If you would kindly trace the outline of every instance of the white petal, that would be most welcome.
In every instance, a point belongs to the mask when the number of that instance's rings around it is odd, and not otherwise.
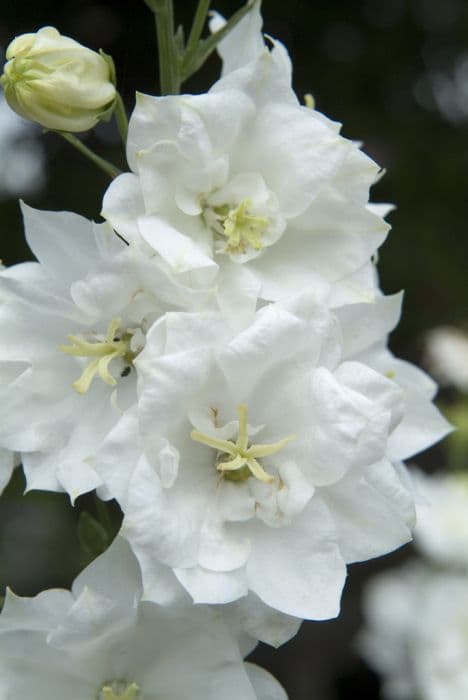
[[[135,606],[143,593],[140,569],[134,554],[126,541],[122,537],[118,536],[102,556],[98,557],[80,573],[73,583],[72,590],[75,597],[80,596],[84,589],[88,588],[96,592],[111,598],[122,605]]]
[[[94,232],[90,221],[76,214],[68,212],[51,212],[36,210],[22,203],[22,208],[27,242],[39,261],[50,274],[68,284],[72,281],[86,276],[91,266],[95,265],[97,252],[94,238]]]
[[[319,620],[334,617],[340,612],[340,597],[346,574],[346,568],[335,539],[336,535],[327,510],[321,502],[314,498],[306,509],[291,525],[280,528],[272,528],[258,525],[255,538],[252,538],[253,548],[247,567],[249,586],[266,604],[280,611],[296,617]]]
[[[223,62],[223,76],[256,59],[266,48],[262,33],[262,28],[263,22],[260,10],[260,2],[256,2],[252,8],[247,14],[227,36],[218,45],[217,50],[221,57]],[[222,16],[215,12],[211,12],[209,26],[212,33],[216,32],[224,26],[225,20]]]
[[[138,239],[139,235],[138,223],[138,217],[144,214],[145,210],[143,198],[139,181],[137,176],[131,173],[124,173],[115,179],[108,188],[105,193],[103,200],[102,216],[107,219],[114,229],[128,242]]]
[[[373,304],[353,304],[336,309],[336,313],[339,319],[342,328],[343,338],[344,357],[349,358],[369,347],[386,336],[395,327],[399,320],[402,298],[402,293],[380,298]]]
[[[228,523],[226,524],[221,521],[219,515],[209,509],[201,525],[200,534],[199,565],[205,569],[217,572],[228,572],[239,569],[245,565],[248,559],[251,547],[249,538],[243,533]]]
[[[310,400],[311,410],[308,418],[310,426],[308,435],[301,435],[301,439],[291,443],[289,450],[314,485],[326,485],[336,481],[354,465],[370,464],[380,459],[385,452],[390,420],[390,412],[370,401],[363,395],[349,389],[339,382],[333,375],[323,368],[319,368],[313,373]],[[306,463],[300,452],[301,448],[307,451],[310,462]]]
[[[406,459],[428,448],[451,432],[453,428],[443,416],[433,403],[429,402],[427,398],[416,392],[407,392],[405,396],[405,415],[403,420],[392,433],[389,439],[389,457],[393,460]]]
[[[286,692],[274,677],[265,670],[251,663],[246,663],[245,666],[250,680],[252,684],[258,700],[288,700]]]
[[[407,489],[390,462],[384,460],[355,475],[352,471],[340,481],[324,490],[323,497],[327,503],[332,514],[339,533],[340,550],[347,563],[366,560],[390,552],[411,540],[414,521],[414,500],[412,492]]]
[[[0,631],[9,630],[38,630],[49,631],[61,618],[65,614],[72,602],[72,596],[69,591],[57,589],[43,591],[33,598],[17,596],[7,587],[0,622]]]
[[[174,572],[177,578],[190,595],[196,604],[204,603],[217,604],[223,604],[231,602],[240,598],[247,594],[248,589],[246,581],[246,577],[244,569],[233,571],[227,573],[210,571],[198,566],[190,569],[175,569]]]
[[[165,220],[155,216],[139,218],[139,228],[142,236],[153,249],[158,252],[177,274],[191,272],[193,277],[198,270],[198,278],[208,285],[212,283],[216,275],[218,267],[214,261],[210,258],[188,237],[174,228]],[[203,278],[199,274],[203,272]]]
[[[224,613],[231,629],[245,632],[253,641],[259,640],[277,648],[296,635],[303,620],[284,614],[266,605],[253,593],[249,591],[248,595],[231,604],[224,606]],[[255,647],[255,643],[251,642],[251,646]],[[248,644],[248,638],[245,643]]]
[[[8,450],[0,449],[0,495],[10,480],[15,465],[14,460],[14,454]]]
[[[125,412],[105,438],[99,448],[86,461],[101,478],[107,489],[108,498],[116,498],[123,509],[125,502],[133,472],[141,455],[141,450],[138,439],[138,419],[136,407]]]

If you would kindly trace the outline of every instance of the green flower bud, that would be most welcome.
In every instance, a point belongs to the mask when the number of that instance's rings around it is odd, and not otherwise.
[[[8,47],[6,54],[7,62],[0,80],[9,106],[21,116],[38,123],[49,129],[70,132],[79,132],[88,130],[112,111],[116,95],[114,70],[112,60],[101,54],[84,47],[69,37],[62,36],[54,27],[44,27],[36,33],[24,34],[15,38]]]

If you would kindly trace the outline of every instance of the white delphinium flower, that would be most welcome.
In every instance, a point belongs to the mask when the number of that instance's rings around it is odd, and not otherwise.
[[[96,467],[113,496],[117,497],[125,513],[123,531],[141,562],[147,597],[167,600],[177,579],[198,603],[228,603],[253,592],[268,606],[300,618],[323,619],[337,615],[348,562],[384,554],[409,540],[413,521],[412,494],[401,473],[401,465],[391,463],[413,454],[414,436],[420,430],[418,450],[428,446],[447,430],[445,421],[434,419],[429,429],[405,414],[405,391],[390,377],[346,356],[358,352],[358,343],[343,345],[339,320],[308,295],[264,307],[241,333],[231,331],[223,314],[168,314],[152,326],[145,348],[135,360],[140,379],[138,415],[127,415],[96,457]],[[374,310],[379,323],[361,331],[370,344],[380,342],[399,318],[399,297],[381,299]],[[389,440],[408,419],[413,427],[408,433],[402,427],[396,452]],[[134,470],[115,470],[118,457]],[[139,422],[142,445],[131,439]]]
[[[136,560],[125,541],[117,539],[109,550],[78,576],[71,591],[55,589],[42,592],[34,598],[20,598],[8,591],[0,622],[0,690],[2,697],[44,700],[184,700],[286,700],[286,694],[276,681],[264,670],[243,662],[238,643],[218,613],[204,607],[167,608],[142,600],[141,576]]]
[[[437,474],[430,476],[418,471],[414,476],[418,497],[416,502],[417,508],[417,522],[414,535],[416,544],[422,553],[442,565],[468,570],[468,476],[463,473]]]
[[[435,572],[425,565],[412,563],[403,567],[375,577],[368,587],[364,601],[366,624],[360,636],[359,645],[368,663],[383,675],[383,696],[389,700],[465,700],[468,695],[468,577],[448,572]]]
[[[462,392],[468,393],[468,334],[455,327],[443,326],[434,329],[427,334],[426,345],[427,362],[430,369],[441,382],[452,385]]]
[[[369,188],[378,177],[379,167],[359,150],[357,145],[339,135],[339,125],[312,109],[300,105],[291,87],[291,64],[285,49],[278,41],[270,52],[257,28],[261,21],[258,4],[229,37],[239,55],[244,41],[254,47],[245,50],[249,63],[238,61],[206,94],[157,97],[138,94],[136,108],[130,120],[127,154],[133,173],[123,174],[112,183],[104,198],[103,215],[127,241],[142,237],[176,271],[216,276],[220,306],[231,308],[233,286],[267,300],[276,300],[311,289],[325,293],[332,284],[334,294],[340,294],[344,284],[349,302],[373,299],[376,287],[362,271],[368,269],[370,258],[384,239],[389,228],[381,216],[368,208]]]
[[[13,110],[25,118],[37,122],[47,128],[61,131],[78,132],[91,129],[112,107],[116,97],[112,64],[102,55],[83,46],[69,37],[63,36],[54,27],[43,27],[36,33],[29,33],[18,36],[9,45],[6,52],[7,62],[0,80],[7,102]]]
[[[22,119],[11,110],[2,94],[0,94],[0,159],[3,164],[8,163],[8,167],[1,167],[0,172],[0,199],[16,196],[20,194],[33,193],[40,189],[45,180],[44,165],[44,153],[37,136],[36,127]]]
[[[141,252],[136,245],[127,246],[106,224],[96,225],[74,214],[42,212],[24,206],[27,241],[40,262],[15,265],[0,272],[0,321],[3,331],[0,347],[0,448],[21,452],[29,489],[66,490],[73,498],[101,484],[88,459],[114,425],[137,398],[134,360],[144,346],[146,330],[168,308],[202,308],[203,300],[193,287],[186,289],[170,279],[156,262]]]

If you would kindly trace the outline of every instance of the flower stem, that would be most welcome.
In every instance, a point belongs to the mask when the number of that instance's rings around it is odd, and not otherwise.
[[[122,172],[118,168],[108,161],[99,156],[95,153],[73,134],[66,132],[57,131],[53,132],[60,136],[85,156],[99,168],[103,171],[110,177],[113,179],[117,177]]]
[[[209,8],[211,4],[211,0],[199,0],[196,12],[186,47],[184,57],[184,62],[190,64],[198,46],[203,30]]]
[[[114,113],[119,132],[124,146],[126,146],[128,130],[128,119],[123,100],[120,94],[121,93],[117,93],[115,104],[115,109]]]
[[[180,65],[179,57],[174,38],[174,23],[173,4],[172,0],[145,0],[146,4],[148,5],[155,15],[158,44],[161,95],[179,94],[181,81],[180,76]]]
[[[190,45],[192,35],[190,36],[188,46],[183,58],[182,65],[180,71],[180,80],[183,82],[196,72],[206,61],[217,46],[252,9],[258,0],[247,0],[245,4],[235,12],[219,30],[205,39],[200,39],[200,34],[194,46]],[[200,0],[199,7],[194,23],[194,29],[198,32],[198,27],[195,27],[195,23],[201,21],[202,12],[206,4],[205,0]]]

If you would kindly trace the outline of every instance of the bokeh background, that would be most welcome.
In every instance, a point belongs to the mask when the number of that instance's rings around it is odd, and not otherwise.
[[[374,189],[373,200],[394,202],[398,208],[389,216],[393,229],[380,254],[380,270],[383,289],[388,293],[406,289],[403,319],[392,338],[392,349],[403,358],[422,364],[424,334],[439,324],[466,324],[468,317],[468,225],[466,218],[468,179],[468,2],[457,0],[264,0],[265,31],[286,43],[294,61],[294,83],[298,94],[313,93],[318,109],[343,124],[344,135],[363,142],[364,150],[388,171]],[[40,128],[18,125],[0,102],[0,256],[7,265],[31,258],[23,237],[18,196],[37,208],[66,209],[97,219],[107,179],[54,134],[43,135]],[[142,0],[2,0],[0,11],[0,45],[4,50],[13,36],[50,24],[86,45],[109,52],[116,61],[120,89],[131,111],[135,89],[153,94],[158,90],[156,45],[151,16]],[[288,691],[291,700],[365,700],[378,697],[378,680],[358,657],[352,644],[360,623],[360,599],[365,582],[372,573],[395,564],[408,555],[409,547],[379,560],[350,567],[340,619],[324,623],[305,623],[298,637],[277,652],[262,646],[253,656],[273,672]],[[95,503],[85,496],[73,511],[64,495],[31,493],[24,498],[22,476],[18,472],[0,501],[0,588],[8,585],[18,593],[31,595],[48,586],[68,586],[82,565],[84,556],[76,536],[79,510],[93,511]],[[119,166],[124,166],[114,125],[103,125],[86,137],[89,145]],[[220,71],[215,58],[184,87],[192,93],[207,89]],[[177,20],[188,27],[196,0],[175,0]],[[440,447],[418,457],[418,464],[428,469],[438,468],[444,456]],[[219,0],[212,6],[227,15],[239,7],[241,0]]]

